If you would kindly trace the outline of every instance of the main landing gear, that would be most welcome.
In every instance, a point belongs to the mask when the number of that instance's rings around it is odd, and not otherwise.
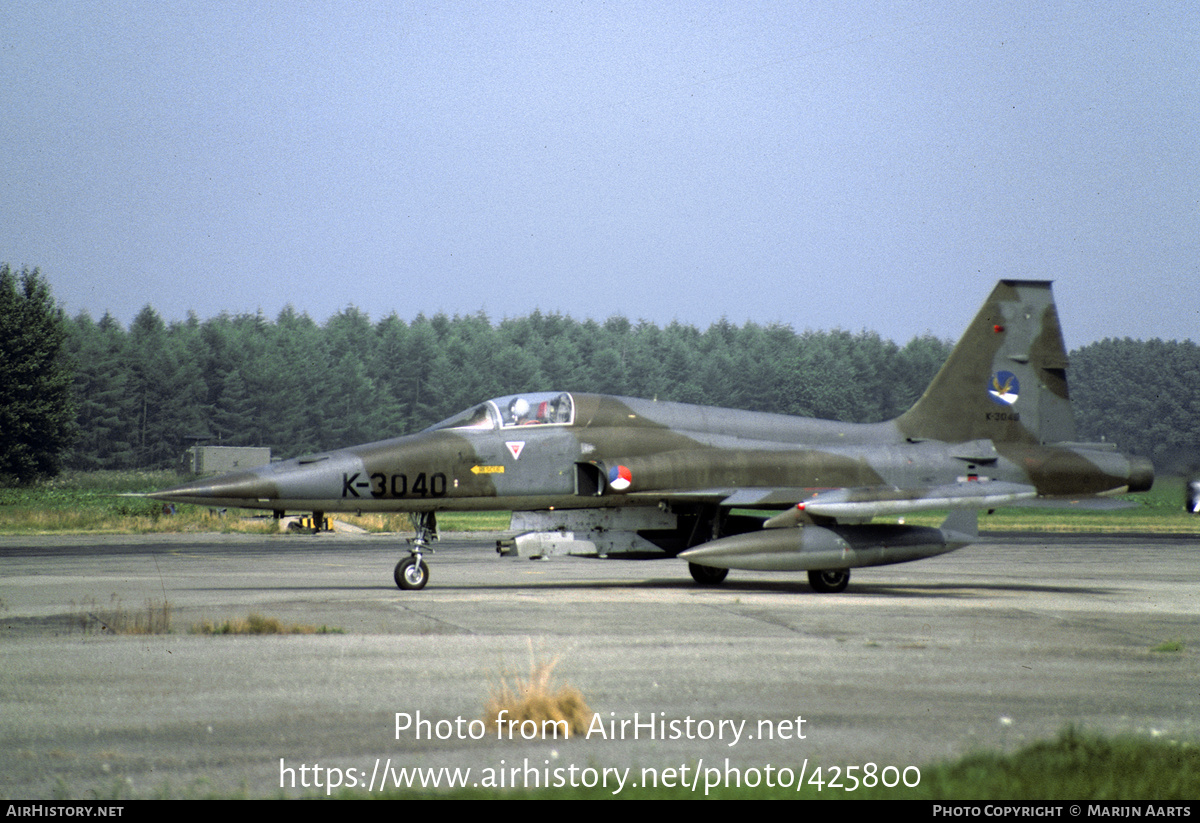
[[[422,512],[411,515],[416,537],[411,542],[411,555],[401,560],[395,567],[394,578],[397,586],[403,590],[419,590],[424,588],[429,579],[429,569],[423,558],[425,552],[432,553],[431,542],[437,539],[437,530],[435,512]]]
[[[728,569],[712,567],[688,562],[689,570],[696,583],[709,586],[718,585],[724,581],[728,574]]]
[[[825,570],[812,570],[808,571],[809,584],[816,591],[822,593],[840,593],[847,588],[850,575],[850,569],[829,569]]]
[[[847,588],[850,575],[850,569],[834,569],[830,570],[812,570],[808,572],[809,584],[814,591],[821,593],[840,593]],[[694,580],[701,585],[711,586],[718,585],[724,581],[728,573],[727,569],[711,567],[689,562],[689,570]]]

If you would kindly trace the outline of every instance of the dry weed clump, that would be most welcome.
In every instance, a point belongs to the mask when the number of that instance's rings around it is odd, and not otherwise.
[[[511,686],[508,677],[502,676],[498,687],[491,688],[483,719],[490,730],[498,730],[510,738],[519,735],[528,739],[561,734],[566,730],[566,736],[586,733],[594,714],[578,689],[568,683],[557,686],[553,683],[553,671],[559,660],[557,656],[548,661],[535,660],[531,649],[530,673],[527,679],[513,674]]]
[[[174,608],[168,600],[147,600],[143,610],[128,609],[117,595],[113,594],[107,607],[99,607],[92,597],[77,605],[73,603],[72,627],[77,627],[85,634],[136,635],[172,634],[174,630],[172,623]],[[343,634],[344,630],[324,625],[296,624],[285,623],[276,618],[251,612],[246,619],[238,618],[217,622],[205,620],[190,627],[188,633],[211,635],[292,635]]]
[[[93,600],[86,601],[75,615],[75,620],[80,628],[85,634],[92,633],[123,635],[143,635],[168,634],[172,632],[172,617],[173,607],[169,601],[147,600],[143,610],[131,610],[126,608],[121,600],[114,593],[108,608],[98,608]]]
[[[323,625],[319,627],[305,624],[285,624],[277,618],[264,616],[257,613],[251,613],[245,619],[236,618],[217,623],[206,620],[192,626],[191,633],[210,635],[289,635],[334,634],[343,632]]]

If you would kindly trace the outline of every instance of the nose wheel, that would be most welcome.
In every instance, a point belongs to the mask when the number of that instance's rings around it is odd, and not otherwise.
[[[418,553],[400,561],[396,566],[394,572],[394,578],[397,585],[401,590],[420,590],[427,584],[429,577],[429,570],[427,565]]]

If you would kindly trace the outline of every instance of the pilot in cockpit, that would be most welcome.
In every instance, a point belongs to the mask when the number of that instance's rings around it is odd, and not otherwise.
[[[517,397],[512,400],[508,407],[508,419],[505,424],[512,426],[521,425],[526,423],[530,410],[530,403],[523,397]]]

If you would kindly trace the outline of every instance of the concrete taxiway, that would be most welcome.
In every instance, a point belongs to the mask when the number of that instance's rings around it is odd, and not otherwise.
[[[400,592],[390,578],[403,544],[394,537],[323,535],[0,538],[0,795],[10,798],[154,793],[167,785],[178,795],[219,789],[269,797],[293,786],[379,782],[408,768],[469,769],[468,782],[601,779],[605,767],[687,781],[699,769],[774,770],[873,764],[901,769],[983,748],[1011,749],[1075,724],[1094,730],[1196,740],[1200,735],[1199,537],[993,536],[953,554],[911,564],[854,571],[847,593],[813,594],[801,575],[734,572],[721,588],[698,588],[681,561],[530,560],[497,558],[490,536],[443,535],[425,591]],[[485,701],[502,677],[529,673],[530,658],[557,659],[556,677],[577,686],[603,725],[588,736],[550,742],[481,731]],[[191,624],[246,616],[253,611],[288,622],[334,626],[343,634],[251,637],[189,635]],[[114,637],[97,630],[93,618],[169,602],[172,634]],[[1163,641],[1183,641],[1183,651],[1154,651]]]

